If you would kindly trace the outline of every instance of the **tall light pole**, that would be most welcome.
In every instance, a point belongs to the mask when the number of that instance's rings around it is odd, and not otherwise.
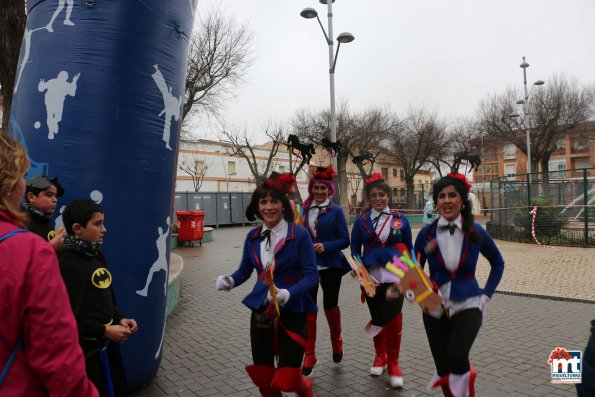
[[[330,108],[331,112],[330,117],[331,118],[330,123],[331,134],[330,139],[331,143],[337,142],[336,131],[335,90],[334,77],[334,73],[338,54],[341,43],[348,43],[354,40],[354,36],[350,33],[346,32],[342,33],[337,36],[337,41],[338,43],[336,51],[334,53],[333,29],[332,20],[332,4],[335,0],[330,1],[324,0],[318,0],[322,4],[327,4],[328,12],[328,35],[321,22],[315,9],[311,8],[304,8],[300,13],[301,16],[307,19],[317,18],[317,19],[322,30],[329,48],[329,67],[330,89]],[[333,167],[337,170],[337,161],[335,156],[332,160]]]
[[[520,66],[523,70],[524,88],[524,99],[518,101],[515,103],[523,105],[523,116],[521,120],[526,131],[527,160],[527,168],[528,180],[530,181],[532,172],[531,168],[531,150],[530,129],[526,122],[527,116],[527,106],[529,98],[534,86],[539,86],[544,84],[544,81],[540,80],[535,81],[533,85],[528,92],[527,85],[527,81],[526,70],[530,65],[526,61],[523,55],[523,60]],[[510,117],[517,118],[522,117],[517,113],[512,113]]]

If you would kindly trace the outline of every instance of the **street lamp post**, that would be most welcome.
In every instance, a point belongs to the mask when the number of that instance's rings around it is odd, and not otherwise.
[[[327,4],[328,12],[328,35],[321,22],[315,9],[311,8],[305,8],[300,13],[301,16],[307,19],[317,18],[317,19],[322,30],[329,48],[329,67],[330,89],[330,119],[331,117],[330,124],[331,134],[330,139],[331,143],[337,142],[336,131],[335,97],[334,73],[338,54],[341,43],[348,43],[354,40],[354,36],[350,33],[346,32],[342,33],[337,36],[338,47],[334,53],[333,29],[332,20],[332,4],[335,0],[330,1],[324,0],[318,0],[322,4]],[[332,157],[332,163],[334,168],[337,169],[337,164],[336,157]]]
[[[515,103],[523,105],[523,117],[521,118],[523,126],[525,127],[526,133],[527,159],[527,167],[528,181],[530,182],[532,170],[531,157],[531,150],[530,129],[526,122],[527,110],[527,106],[529,98],[534,86],[539,86],[544,84],[544,81],[540,80],[535,81],[532,86],[528,92],[527,85],[527,79],[526,70],[530,65],[526,61],[523,55],[523,62],[519,65],[523,69],[524,89],[524,99],[518,101]],[[510,117],[517,118],[522,117],[517,113],[512,113]]]

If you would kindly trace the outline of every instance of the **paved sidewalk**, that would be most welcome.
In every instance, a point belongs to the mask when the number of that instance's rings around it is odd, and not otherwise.
[[[176,249],[185,260],[180,301],[173,314],[168,318],[161,369],[154,379],[145,387],[135,392],[131,396],[259,396],[258,392],[243,369],[251,363],[249,335],[249,310],[240,302],[252,287],[254,278],[230,292],[218,292],[213,288],[216,275],[232,273],[237,267],[248,226],[214,229],[214,240],[200,247]],[[497,293],[489,304],[485,323],[472,349],[471,360],[479,372],[476,386],[477,396],[576,396],[573,385],[551,385],[548,361],[549,352],[558,346],[573,350],[585,350],[591,321],[595,316],[595,304],[510,295]],[[360,291],[356,281],[347,275],[343,279],[340,300],[343,317],[345,358],[339,366],[332,362],[328,326],[324,317],[319,315],[317,350],[319,361],[312,376],[315,396],[440,396],[440,392],[427,393],[425,386],[434,369],[418,306],[404,303],[404,330],[401,354],[401,367],[404,373],[405,389],[395,391],[389,387],[384,376],[373,378],[368,371],[373,359],[373,346],[362,330],[369,319],[367,307],[359,302]],[[538,246],[497,241],[507,264],[500,290],[595,301],[593,290],[595,265],[593,249],[563,248],[557,253]],[[483,269],[477,273],[479,278],[486,277]],[[479,269],[489,267],[481,263]]]

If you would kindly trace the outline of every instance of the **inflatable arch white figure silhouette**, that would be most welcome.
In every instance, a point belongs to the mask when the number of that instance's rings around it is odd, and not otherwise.
[[[68,73],[65,71],[61,71],[56,78],[48,80],[47,82],[43,79],[41,79],[38,85],[38,92],[45,92],[45,104],[47,116],[48,135],[48,139],[54,139],[55,134],[57,134],[59,129],[58,125],[62,119],[64,104],[65,99],[67,95],[73,97],[76,95],[77,83],[80,73],[78,73],[73,77],[72,82],[68,82]]]
[[[162,74],[157,64],[154,65],[156,71],[152,75],[153,79],[160,91],[163,98],[164,107],[157,117],[160,117],[165,114],[165,118],[162,139],[165,143],[167,149],[172,150],[170,143],[170,136],[171,118],[173,117],[175,121],[179,121],[181,114],[181,108],[183,101],[183,97],[176,98],[172,93],[172,86],[168,87]]]
[[[46,27],[48,32],[53,32],[53,24],[58,15],[63,11],[66,2],[67,6],[66,15],[64,20],[63,25],[73,26],[75,25],[70,19],[74,2],[74,0],[58,0],[58,6],[54,12],[52,16],[50,21]]]
[[[147,276],[145,286],[141,290],[137,290],[136,293],[141,296],[146,297],[148,294],[148,289],[151,283],[154,273],[164,270],[165,272],[164,291],[164,295],[168,294],[167,293],[168,271],[166,252],[166,243],[169,236],[170,229],[169,228],[170,217],[168,215],[167,220],[168,227],[166,232],[164,234],[162,226],[158,226],[158,232],[159,236],[156,241],[156,244],[158,253],[158,257],[151,267]]]

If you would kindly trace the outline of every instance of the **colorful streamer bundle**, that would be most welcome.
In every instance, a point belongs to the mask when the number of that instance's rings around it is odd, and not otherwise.
[[[294,224],[298,225],[303,226],[305,222],[305,218],[304,214],[303,209],[300,204],[296,203],[292,200],[290,200],[290,204],[293,211],[294,219]]]
[[[363,264],[359,256],[346,256],[347,261],[354,272],[361,286],[369,297],[374,297],[376,292],[376,283]]]

